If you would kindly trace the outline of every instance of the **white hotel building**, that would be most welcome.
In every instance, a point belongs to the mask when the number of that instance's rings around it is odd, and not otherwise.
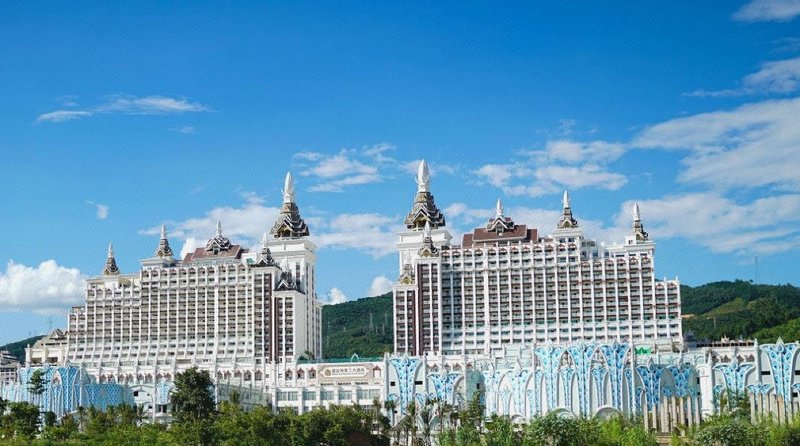
[[[643,229],[638,206],[634,205],[632,228],[624,244],[607,247],[586,237],[573,215],[568,193],[564,194],[562,216],[552,231],[546,234],[524,224],[518,224],[505,214],[501,202],[497,202],[496,215],[484,226],[464,235],[460,244],[451,243],[452,236],[445,227],[445,217],[435,204],[430,188],[428,169],[423,160],[417,175],[418,191],[411,211],[405,220],[407,230],[399,233],[400,278],[394,287],[395,353],[414,355],[484,354],[509,346],[528,346],[546,343],[566,344],[582,341],[610,342],[615,340],[665,346],[682,341],[680,296],[678,280],[657,280],[655,274],[655,245]]]
[[[321,303],[317,298],[315,288],[315,245],[308,239],[309,231],[296,206],[292,177],[288,173],[285,183],[282,208],[269,236],[265,233],[260,249],[254,252],[235,244],[225,237],[219,222],[214,236],[202,247],[180,259],[175,259],[163,227],[159,244],[153,256],[141,261],[141,270],[132,274],[120,274],[111,245],[102,275],[87,280],[86,305],[72,308],[68,320],[66,360],[72,364],[85,366],[89,373],[102,379],[132,382],[156,382],[195,365],[209,370],[219,378],[233,377],[238,382],[267,381],[272,365],[305,357],[320,357],[322,353],[321,330]]]

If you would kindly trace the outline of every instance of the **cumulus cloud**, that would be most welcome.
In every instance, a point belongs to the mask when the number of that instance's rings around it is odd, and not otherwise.
[[[610,190],[618,190],[628,182],[626,176],[620,173],[612,172],[607,169],[607,164],[619,158],[625,151],[624,144],[601,141],[582,142],[567,140],[556,140],[547,142],[542,150],[528,150],[521,152],[524,158],[501,164],[485,164],[473,172],[482,180],[501,189],[508,195],[540,196],[561,191],[565,189],[576,189],[594,187]]]
[[[759,70],[744,77],[739,88],[719,90],[696,90],[684,95],[699,97],[731,97],[762,94],[788,94],[797,91],[800,87],[800,57],[790,59],[766,62],[762,64]]]
[[[718,253],[753,254],[772,254],[800,249],[800,194],[785,194],[761,198],[743,203],[739,203],[716,192],[699,192],[677,195],[672,195],[657,199],[640,201],[643,222],[650,234],[657,234],[657,238],[684,238]],[[625,202],[618,216],[617,225],[628,224],[632,202]]]
[[[324,301],[324,305],[333,305],[343,303],[349,301],[349,299],[338,287],[334,287],[326,294],[326,298]]]
[[[210,111],[211,109],[205,105],[182,98],[174,98],[156,95],[141,97],[119,95],[107,96],[105,102],[84,109],[69,109],[57,110],[42,114],[37,117],[37,122],[52,122],[56,123],[103,114],[152,115],[175,114]]]
[[[322,248],[345,249],[354,249],[365,252],[374,257],[378,258],[395,252],[396,233],[402,228],[401,218],[372,213],[363,213],[359,214],[341,214],[328,218],[324,218],[319,221],[321,227],[316,235],[312,235],[313,240]]]
[[[74,305],[79,305],[83,302],[86,277],[77,269],[60,266],[55,260],[47,260],[35,267],[25,266],[12,260],[7,263],[5,272],[0,273],[0,309],[15,311],[32,311],[43,314],[59,313]]]
[[[393,283],[389,278],[384,275],[382,275],[374,278],[369,289],[366,294],[368,296],[377,296],[385,294],[392,291]]]
[[[673,119],[650,127],[642,131],[630,144],[635,147],[690,151],[683,161],[685,168],[677,178],[684,183],[704,185],[717,189],[752,188],[768,186],[780,190],[800,191],[797,155],[800,151],[800,127],[795,123],[800,113],[800,98],[770,100],[743,105],[731,110],[717,111]]]
[[[341,192],[351,186],[381,182],[387,174],[380,172],[385,165],[393,165],[397,163],[395,159],[386,155],[396,148],[387,142],[372,146],[368,146],[361,149],[344,149],[333,155],[310,151],[299,152],[293,157],[299,162],[302,169],[301,175],[314,178],[317,182],[308,189],[312,192]]]
[[[733,18],[738,21],[745,22],[760,22],[775,21],[782,22],[789,21],[800,15],[800,0],[753,0],[746,4],[734,13]]]

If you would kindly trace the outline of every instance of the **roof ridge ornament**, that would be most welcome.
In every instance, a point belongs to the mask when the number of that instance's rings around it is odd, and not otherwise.
[[[173,251],[168,242],[166,225],[162,223],[159,245],[155,253],[155,256],[163,258],[170,258],[174,255]]]
[[[504,208],[501,200],[499,197],[496,203],[495,216],[489,219],[486,228],[487,231],[495,232],[500,235],[507,231],[513,231],[515,226],[516,226],[512,219],[504,215]]]
[[[568,191],[565,190],[562,199],[562,215],[559,220],[557,224],[557,229],[570,229],[577,228],[579,225],[578,221],[574,218],[571,207],[571,202],[570,197]]]
[[[113,244],[110,242],[107,251],[107,256],[106,263],[101,273],[105,276],[119,275],[120,273],[119,269],[117,266],[114,255]]]
[[[633,222],[632,231],[637,241],[647,241],[649,238],[649,234],[644,230],[643,225],[641,221],[641,217],[638,202],[634,202],[632,213],[633,218]]]
[[[222,228],[221,221],[217,220],[215,236],[208,240],[205,249],[208,252],[213,252],[215,255],[222,251],[228,251],[232,246],[230,240],[222,235]]]

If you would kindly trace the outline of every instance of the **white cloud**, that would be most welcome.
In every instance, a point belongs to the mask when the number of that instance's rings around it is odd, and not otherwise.
[[[786,21],[791,20],[800,14],[800,0],[752,0],[751,2],[741,7],[733,16],[734,20],[745,22]]]
[[[150,96],[140,97],[115,95],[107,97],[106,101],[98,105],[80,110],[58,110],[42,114],[37,117],[37,122],[61,122],[102,114],[154,115],[175,114],[210,111],[210,108],[202,104],[181,98],[173,98],[162,96]]]
[[[195,133],[195,127],[191,126],[182,126],[180,127],[176,127],[169,129],[172,131],[183,134],[191,134]]]
[[[57,264],[55,260],[48,260],[43,262],[36,267],[31,267],[16,263],[12,260],[8,262],[5,271],[0,274],[0,309],[14,311],[33,311],[39,313],[61,313],[70,306],[81,304],[84,300],[85,276],[77,269],[64,267]]]
[[[390,254],[396,251],[396,232],[401,229],[401,218],[372,213],[362,214],[340,214],[328,219],[320,219],[321,226],[316,235],[312,233],[313,240],[322,248],[345,249],[354,249],[365,252],[376,258]]]
[[[109,206],[107,205],[101,204],[97,204],[96,207],[96,218],[99,220],[105,220],[108,216],[109,210]]]
[[[519,195],[538,196],[562,191],[566,189],[575,189],[594,187],[610,190],[617,190],[626,184],[627,178],[622,174],[608,171],[604,165],[619,158],[625,151],[624,144],[599,141],[581,142],[566,140],[547,141],[543,150],[529,150],[521,152],[526,158],[505,164],[489,164],[482,166],[475,171],[479,178],[496,187],[501,188],[506,195]]]
[[[658,239],[674,237],[687,239],[698,245],[706,247],[717,253],[755,254],[771,254],[800,249],[800,194],[785,194],[762,198],[743,204],[738,203],[715,192],[699,192],[680,195],[667,196],[659,199],[639,201],[645,229]],[[617,218],[618,226],[629,224],[632,202],[625,202]]]
[[[133,96],[110,96],[108,102],[100,105],[95,109],[99,112],[110,113],[139,114],[158,114],[179,113],[211,111],[208,107],[202,104],[195,102],[191,102],[185,99],[180,99],[161,96],[131,97]]]
[[[324,304],[329,305],[333,305],[343,303],[349,301],[349,298],[338,288],[334,286],[326,295],[326,299],[324,300]]]
[[[739,88],[713,91],[699,90],[685,94],[686,96],[705,97],[731,97],[760,94],[787,94],[797,91],[800,86],[800,57],[790,59],[764,62],[759,70],[744,77]]]
[[[683,150],[692,152],[682,162],[687,168],[677,176],[681,182],[711,186],[716,189],[753,188],[766,186],[781,190],[800,191],[800,182],[798,154],[800,150],[800,128],[797,124],[797,118],[800,114],[800,98],[795,98],[746,104],[732,110],[704,113],[675,119],[652,126],[641,132],[630,144],[635,147]]]
[[[357,160],[365,154],[348,148],[335,155],[328,155],[315,152],[299,152],[294,158],[312,164],[302,164],[301,176],[316,178],[319,182],[308,189],[313,192],[340,192],[349,186],[373,183],[381,181],[382,177],[377,166],[368,164],[366,159]],[[368,154],[369,161],[376,162],[374,158],[381,155],[381,150]]]
[[[104,220],[108,218],[109,212],[109,207],[108,205],[92,202],[94,201],[87,200],[86,203],[91,205],[95,207],[96,213],[96,218],[99,220]]]
[[[84,117],[91,116],[92,112],[87,111],[71,110],[58,110],[51,112],[45,113],[37,117],[37,122],[55,122],[55,123],[67,121],[77,119]]]
[[[387,293],[392,291],[393,281],[383,275],[374,278],[369,289],[366,294],[368,296],[379,296]]]

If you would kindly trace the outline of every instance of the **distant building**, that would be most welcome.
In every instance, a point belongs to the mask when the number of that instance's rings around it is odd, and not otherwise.
[[[638,205],[634,205],[631,231],[622,245],[605,246],[585,237],[579,223],[574,217],[568,193],[564,193],[562,214],[554,229],[546,234],[524,224],[519,224],[505,214],[501,201],[497,202],[495,216],[484,226],[464,235],[460,244],[451,244],[452,237],[445,227],[445,216],[437,207],[431,194],[428,168],[423,160],[416,175],[418,188],[412,209],[405,220],[406,230],[399,233],[399,279],[394,287],[395,353],[414,355],[439,354],[484,354],[504,347],[551,343],[564,344],[582,341],[610,342],[614,340],[654,345],[668,345],[681,342],[680,286],[677,280],[657,280],[654,269],[655,245],[643,228]]]
[[[26,348],[26,355],[25,362],[29,365],[56,364],[63,364],[66,358],[67,344],[67,337],[65,332],[60,329],[55,329],[37,341],[33,345]]]
[[[0,385],[14,382],[17,376],[17,372],[20,364],[18,359],[8,351],[0,350]]]

